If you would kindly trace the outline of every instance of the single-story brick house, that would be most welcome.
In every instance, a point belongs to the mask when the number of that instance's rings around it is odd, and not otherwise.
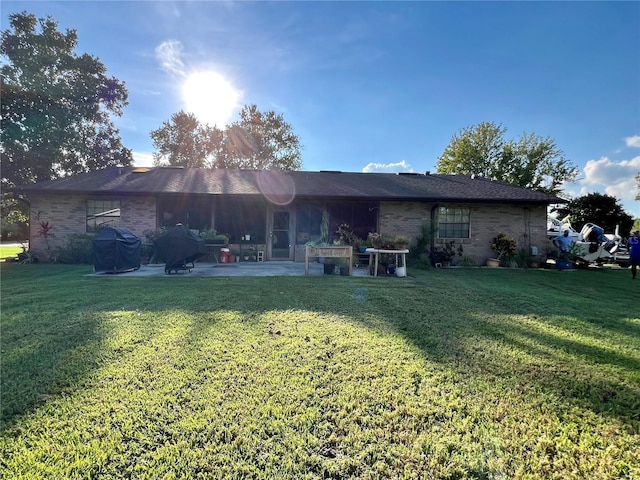
[[[366,238],[369,231],[416,238],[425,224],[438,226],[432,242],[436,245],[452,241],[463,246],[464,254],[480,265],[493,255],[490,248],[491,238],[503,231],[516,240],[521,248],[537,247],[541,254],[548,246],[546,227],[548,205],[565,202],[558,197],[504,183],[473,176],[405,173],[395,174],[339,172],[229,170],[165,167],[148,168],[126,167],[110,167],[105,169],[19,187],[14,190],[27,194],[32,217],[30,236],[30,248],[37,252],[46,249],[45,239],[38,233],[38,219],[49,223],[55,236],[48,239],[50,247],[63,246],[69,234],[92,234],[105,224],[122,226],[144,239],[143,232],[182,223],[195,230],[213,229],[229,235],[230,248],[238,248],[248,233],[252,236],[250,242],[264,252],[264,260],[303,261],[305,243],[320,237],[322,213],[326,210],[330,218],[329,232],[334,233],[340,224],[347,223],[359,237]]]

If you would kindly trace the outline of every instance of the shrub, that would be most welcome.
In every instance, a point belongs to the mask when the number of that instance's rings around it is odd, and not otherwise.
[[[407,257],[407,264],[411,269],[427,270],[432,267],[431,263],[431,259],[427,253],[423,253],[418,255],[411,255],[412,250],[410,250],[410,254]]]
[[[408,255],[410,260],[413,262],[418,263],[423,254],[427,252],[431,243],[431,240],[436,230],[436,226],[435,222],[426,222],[421,227],[421,232],[416,238],[415,246],[412,246]],[[430,260],[426,261],[430,264]]]
[[[476,266],[476,262],[474,258],[469,256],[463,256],[462,258],[461,265],[465,267],[474,267]]]
[[[434,248],[432,257],[434,263],[443,262],[451,262],[455,256],[463,256],[463,246],[461,245],[456,246],[455,241],[451,240],[443,245],[442,247],[438,247]]]
[[[93,236],[85,234],[71,234],[66,237],[64,246],[56,249],[54,257],[55,261],[59,263],[70,264],[93,264]]]
[[[336,231],[337,239],[340,244],[345,245],[357,247],[364,243],[351,229],[349,225],[343,222]]]
[[[368,234],[367,243],[371,245],[374,248],[381,248],[383,244],[383,238],[381,234],[376,232],[369,232]]]
[[[516,241],[504,233],[500,233],[495,237],[494,237],[491,244],[491,248],[497,255],[496,259],[500,260],[504,256],[509,257],[513,256],[516,252],[517,246]]]
[[[160,237],[164,235],[168,230],[168,227],[160,227],[162,228],[154,229],[148,229],[143,231],[143,235],[148,243],[152,243]]]

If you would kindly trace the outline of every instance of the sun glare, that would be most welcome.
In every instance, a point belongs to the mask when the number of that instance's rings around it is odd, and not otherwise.
[[[235,110],[239,107],[239,103],[242,93],[234,88],[223,76],[210,71],[191,74],[186,80],[183,86],[183,96],[186,106],[186,110],[196,115],[200,121],[223,128],[230,121]]]

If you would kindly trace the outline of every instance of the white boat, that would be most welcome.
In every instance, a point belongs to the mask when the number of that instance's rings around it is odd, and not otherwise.
[[[556,218],[548,216],[547,221],[547,236],[550,240],[554,240],[558,236],[562,235],[565,230],[569,230],[569,236],[573,238],[575,241],[582,240],[580,233],[573,228],[567,218],[560,220]]]
[[[548,217],[547,234],[548,239],[552,241],[559,236],[563,234],[565,230],[569,230],[569,236],[574,239],[574,245],[570,253],[575,257],[575,263],[581,264],[602,263],[615,260],[614,256],[621,242],[621,238],[618,234],[617,229],[615,234],[605,234],[602,228],[592,223],[586,223],[579,232],[572,228],[567,219],[559,220],[553,217]]]

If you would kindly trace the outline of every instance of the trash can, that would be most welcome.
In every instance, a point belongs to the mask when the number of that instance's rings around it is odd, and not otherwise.
[[[223,263],[229,263],[230,250],[227,248],[221,248],[220,257],[220,262]]]

